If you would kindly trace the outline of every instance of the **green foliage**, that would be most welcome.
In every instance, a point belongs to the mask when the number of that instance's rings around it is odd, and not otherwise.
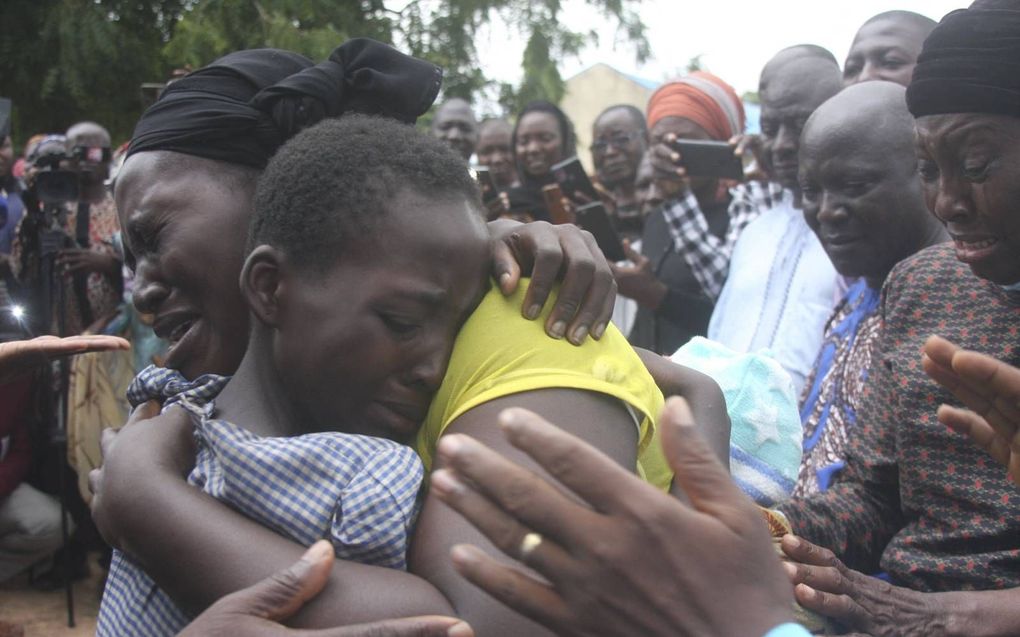
[[[170,65],[179,67],[186,65],[198,68],[231,51],[251,48],[270,47],[292,50],[316,60],[325,59],[337,44],[352,37],[364,36],[390,43],[393,25],[380,0],[359,1],[351,0],[188,0],[171,39],[163,52]]]
[[[14,138],[18,144],[37,132],[61,132],[80,119],[95,119],[110,128],[115,140],[128,137],[141,109],[139,83],[163,77],[163,64],[160,49],[170,34],[183,0],[149,0],[145,2],[126,0],[6,0],[0,10],[0,93],[14,100]]]
[[[562,19],[562,0],[436,0],[426,5],[424,0],[412,0],[401,10],[394,13],[394,40],[411,53],[430,60],[445,68],[444,97],[460,97],[470,100],[487,88],[498,94],[498,100],[505,113],[512,113],[534,98],[558,102],[564,91],[564,82],[557,69],[557,60],[578,55],[587,43],[599,43],[595,32],[582,33],[567,28]],[[502,83],[497,85],[484,75],[485,60],[479,58],[475,43],[483,26],[492,24],[495,19],[527,42],[522,59],[524,77],[520,87]],[[585,0],[586,4],[598,9],[609,22],[617,25],[617,39],[623,39],[635,45],[637,58],[642,61],[650,55],[643,22],[629,7],[641,0]]]
[[[78,119],[94,119],[110,128],[115,141],[127,138],[142,107],[140,84],[166,80],[170,70],[188,65],[197,68],[230,51],[247,48],[276,47],[297,51],[315,60],[324,59],[338,43],[356,36],[373,37],[444,67],[444,96],[470,99],[481,91],[498,93],[501,106],[510,113],[532,99],[560,100],[565,87],[555,62],[579,53],[587,43],[597,43],[596,34],[575,32],[562,23],[562,0],[410,0],[398,9],[395,0],[331,0],[4,0],[0,15],[0,94],[15,99],[15,141],[22,141],[35,132],[63,130]],[[524,79],[520,86],[497,85],[487,77],[475,43],[482,29],[497,20],[527,42],[522,61]],[[649,56],[644,24],[629,7],[641,0],[584,0],[616,25],[616,38],[632,43],[640,60]]]

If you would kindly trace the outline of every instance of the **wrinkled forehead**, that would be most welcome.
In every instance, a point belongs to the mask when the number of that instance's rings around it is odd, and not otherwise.
[[[114,196],[122,223],[138,212],[168,208],[195,207],[204,215],[213,216],[221,206],[243,206],[250,209],[259,172],[254,169],[169,151],[147,151],[132,155],[125,160],[116,180]]]
[[[761,119],[776,121],[786,121],[805,120],[834,93],[826,88],[806,82],[792,82],[784,86],[775,85],[775,91],[769,94],[767,98],[763,95],[761,101]]]
[[[483,214],[474,201],[460,193],[424,193],[412,187],[401,188],[389,201],[383,203],[384,213],[357,238],[360,246],[352,245],[352,250],[357,250],[371,260],[379,260],[379,255],[386,254],[388,263],[395,268],[402,267],[422,273],[471,272],[485,278],[490,261],[490,238]]]
[[[635,119],[635,115],[628,111],[622,108],[616,108],[602,114],[596,121],[593,127],[593,131],[596,136],[607,133],[619,131],[626,132],[634,132],[640,130],[641,126]]]
[[[921,116],[915,120],[915,135],[918,148],[935,150],[958,151],[974,144],[1012,145],[1020,143],[1020,118],[1004,115],[980,113],[950,113]]]

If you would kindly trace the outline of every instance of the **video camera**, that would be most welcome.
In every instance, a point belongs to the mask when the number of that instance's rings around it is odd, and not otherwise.
[[[59,204],[78,201],[80,193],[79,185],[82,172],[111,161],[111,151],[110,147],[90,146],[75,146],[68,151],[62,136],[51,136],[42,140],[33,154],[32,164],[36,171],[30,189],[34,190],[37,198],[42,204]]]

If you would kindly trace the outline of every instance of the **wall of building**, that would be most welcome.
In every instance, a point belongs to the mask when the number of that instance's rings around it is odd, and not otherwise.
[[[630,77],[605,64],[599,63],[566,80],[566,92],[559,105],[574,124],[578,142],[577,149],[578,155],[589,174],[594,174],[589,147],[592,141],[592,126],[599,113],[609,106],[616,104],[631,104],[644,111],[653,89],[645,86]]]

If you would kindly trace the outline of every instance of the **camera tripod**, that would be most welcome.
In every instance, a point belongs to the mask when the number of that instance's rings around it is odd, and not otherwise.
[[[35,311],[31,317],[37,334],[56,332],[59,337],[69,336],[67,311],[68,291],[63,274],[58,270],[57,259],[61,251],[76,245],[88,247],[88,205],[80,206],[77,220],[76,242],[63,230],[68,212],[62,204],[46,202],[41,206],[30,195],[26,200],[26,213],[34,216],[34,247],[38,260],[38,275],[36,292],[33,299]],[[68,480],[67,455],[67,426],[70,365],[68,358],[61,358],[51,365],[41,379],[39,397],[39,412],[48,447],[56,453],[57,488],[61,511],[62,565],[54,564],[54,568],[62,567],[66,602],[68,627],[75,627],[73,589],[72,584],[73,558],[70,546],[69,509],[67,499]],[[88,322],[92,313],[88,311],[84,277],[78,275],[73,282],[83,321]]]

